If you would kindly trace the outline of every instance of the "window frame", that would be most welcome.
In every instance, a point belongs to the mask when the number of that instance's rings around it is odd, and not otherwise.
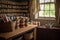
[[[51,20],[55,20],[55,17],[41,17],[41,16],[39,16],[39,12],[38,12],[38,17],[39,19],[47,19],[50,20],[51,19]],[[43,4],[44,6],[45,4],[54,4],[55,5],[55,2],[47,2],[46,3],[44,2],[44,3],[39,3],[39,5]],[[52,11],[52,10],[48,10],[48,11]],[[41,10],[41,11],[44,11],[44,10]],[[54,0],[54,1],[56,1]],[[51,1],[51,0],[50,0]],[[40,11],[40,10],[39,11]],[[52,19],[51,18],[52,18]]]

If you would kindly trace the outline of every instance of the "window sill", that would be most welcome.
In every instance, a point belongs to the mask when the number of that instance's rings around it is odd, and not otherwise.
[[[41,17],[37,18],[34,19],[36,19],[40,20],[38,19],[43,20],[55,20],[55,18],[53,17]]]

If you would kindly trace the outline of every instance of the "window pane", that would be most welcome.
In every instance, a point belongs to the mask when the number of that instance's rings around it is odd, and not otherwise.
[[[45,11],[45,17],[49,17],[50,16],[49,11]]]
[[[45,2],[50,2],[50,0],[45,0]]]
[[[50,17],[55,17],[55,11],[50,11]]]
[[[43,10],[49,10],[49,4],[45,4],[45,9]]]
[[[41,2],[40,6],[39,17],[55,17],[55,7],[54,0],[40,0],[40,4]]]
[[[44,5],[42,5],[44,4],[40,5],[40,10],[44,10]]]
[[[54,0],[51,0],[51,2],[54,2]]]
[[[50,10],[55,10],[55,5],[54,4],[50,4]]]
[[[45,16],[44,11],[39,11],[39,15],[40,17],[44,17]]]
[[[38,2],[43,3],[44,3],[44,0],[41,0]]]

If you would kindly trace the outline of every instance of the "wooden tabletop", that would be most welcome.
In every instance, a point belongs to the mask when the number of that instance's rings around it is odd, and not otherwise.
[[[21,34],[25,32],[34,28],[38,26],[36,25],[28,25],[28,26],[23,28],[19,28],[11,32],[5,33],[0,33],[0,37],[2,37],[6,39],[10,38],[16,35]]]

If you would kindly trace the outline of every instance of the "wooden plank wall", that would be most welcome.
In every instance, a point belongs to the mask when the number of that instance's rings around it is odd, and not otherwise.
[[[4,0],[6,1],[1,0],[3,1],[0,1],[0,14],[4,14],[11,15],[15,15],[28,16],[29,17],[30,16],[29,5],[29,1],[20,2],[10,1]]]

